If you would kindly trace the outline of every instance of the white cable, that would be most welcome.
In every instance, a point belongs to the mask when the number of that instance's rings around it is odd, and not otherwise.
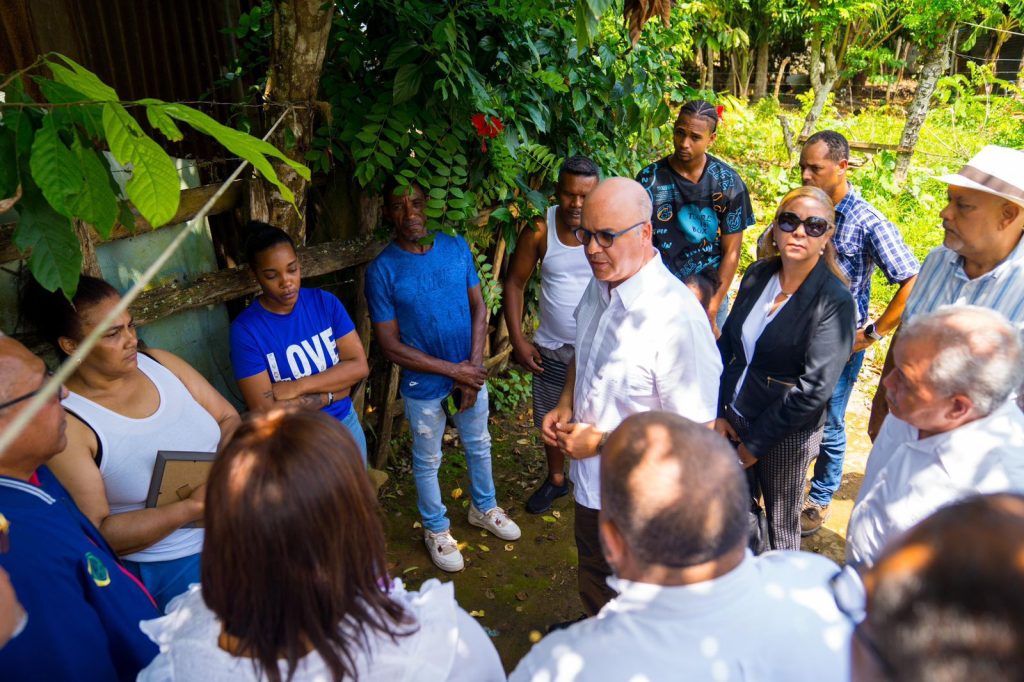
[[[124,312],[191,233],[192,229],[183,229],[167,246],[120,301],[79,345],[77,350],[64,362],[36,393],[26,407],[0,435],[0,458],[6,449],[21,433],[31,420],[55,394],[74,371],[78,364],[92,349],[114,320]],[[205,218],[215,203],[248,165],[244,160],[208,200],[199,211],[188,223],[192,227]],[[288,114],[285,110],[263,138],[265,142]]]
[[[1020,36],[1024,36],[1024,33],[993,27],[983,25],[964,21],[963,24],[985,29],[997,32],[1004,33],[1012,35]]]

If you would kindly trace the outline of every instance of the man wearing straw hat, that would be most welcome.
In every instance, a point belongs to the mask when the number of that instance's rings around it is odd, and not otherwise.
[[[917,315],[934,311],[943,305],[966,304],[988,307],[1002,313],[1019,329],[1024,329],[1024,219],[1024,151],[990,145],[981,150],[957,173],[936,178],[948,185],[948,204],[940,213],[945,234],[943,244],[930,252],[924,262],[902,317],[904,324]],[[888,411],[885,399],[886,392],[881,380],[874,399],[868,433],[874,440]],[[892,369],[891,346],[881,378]]]

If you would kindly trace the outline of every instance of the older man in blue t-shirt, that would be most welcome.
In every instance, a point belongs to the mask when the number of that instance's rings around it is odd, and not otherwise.
[[[65,447],[66,414],[59,401],[68,394],[62,388],[53,393],[25,430],[0,455],[0,567],[10,575],[10,580],[28,617],[23,631],[0,649],[0,680],[67,680],[104,682],[133,680],[158,652],[158,647],[139,629],[139,622],[160,615],[151,597],[139,581],[123,567],[111,547],[44,464]],[[7,429],[48,380],[45,364],[20,343],[0,333],[0,433]]]
[[[452,536],[437,477],[446,415],[450,414],[463,442],[470,478],[469,524],[486,529],[503,540],[517,540],[521,530],[496,503],[491,464],[486,373],[482,363],[485,332],[485,307],[473,257],[463,238],[426,232],[424,213],[425,198],[421,187],[392,184],[385,189],[384,216],[394,228],[394,239],[369,266],[366,277],[366,293],[375,333],[385,356],[403,368],[400,388],[412,434],[413,469],[426,544],[435,565],[446,571],[460,571],[465,565],[456,541]]]

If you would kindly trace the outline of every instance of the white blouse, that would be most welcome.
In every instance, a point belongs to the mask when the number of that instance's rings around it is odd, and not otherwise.
[[[481,626],[456,604],[453,584],[432,579],[425,582],[418,592],[407,592],[400,580],[396,580],[390,596],[415,620],[409,634],[394,641],[371,630],[370,652],[358,649],[354,653],[359,681],[403,682],[464,681],[501,682],[506,678],[496,649]],[[218,646],[221,625],[216,616],[204,603],[199,585],[193,585],[190,590],[171,601],[166,616],[140,623],[140,627],[160,648],[160,653],[138,676],[138,682],[202,680],[206,682],[261,681],[251,659],[233,656]],[[330,682],[330,669],[314,650],[300,660],[292,681],[297,682]],[[282,678],[287,677],[287,664],[281,661],[280,668]]]
[[[754,355],[757,343],[766,326],[773,320],[789,301],[791,297],[787,296],[772,313],[772,307],[777,296],[782,293],[782,289],[778,272],[770,278],[760,296],[754,304],[743,323],[741,338],[746,362],[746,366],[737,383],[733,398],[734,403],[740,393],[747,375],[747,371]]]

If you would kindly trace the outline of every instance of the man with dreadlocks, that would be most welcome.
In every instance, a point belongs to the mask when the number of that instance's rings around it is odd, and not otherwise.
[[[717,336],[728,312],[728,292],[738,265],[743,231],[755,222],[748,191],[740,176],[728,164],[706,152],[715,140],[721,111],[705,101],[697,100],[684,104],[675,123],[673,133],[674,153],[642,169],[636,179],[648,192],[652,201],[653,240],[669,270],[680,280],[710,267],[718,271],[720,283],[707,309]]]

